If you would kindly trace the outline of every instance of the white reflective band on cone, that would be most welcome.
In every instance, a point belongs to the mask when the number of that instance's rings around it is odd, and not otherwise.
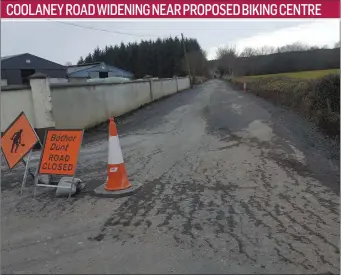
[[[110,137],[109,138],[109,149],[108,164],[120,164],[124,162],[118,136],[112,136]]]

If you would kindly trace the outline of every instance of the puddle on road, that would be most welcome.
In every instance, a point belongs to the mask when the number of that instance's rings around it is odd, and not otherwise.
[[[248,128],[246,129],[251,135],[251,136],[255,137],[261,141],[270,141],[274,135],[273,132],[272,128],[270,127],[266,124],[258,120],[256,120],[254,121],[248,125]]]

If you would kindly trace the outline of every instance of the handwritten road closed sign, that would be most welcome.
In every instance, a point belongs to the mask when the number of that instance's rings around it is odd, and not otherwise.
[[[3,154],[7,162],[10,169],[12,169],[18,162],[22,160],[25,156],[34,146],[39,140],[36,134],[29,121],[23,111],[12,123],[7,129],[4,133],[1,138],[1,146]]]
[[[48,130],[46,135],[45,142],[42,155],[41,160],[39,167],[39,174],[63,175],[67,175],[71,176],[75,174],[77,162],[83,135],[83,130]]]

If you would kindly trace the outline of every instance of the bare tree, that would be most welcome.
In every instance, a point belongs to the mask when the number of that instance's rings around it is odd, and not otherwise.
[[[259,49],[259,54],[261,55],[265,55],[272,54],[276,52],[274,47],[270,46],[264,46]]]
[[[207,75],[208,71],[208,66],[206,56],[205,57],[206,53],[204,51],[198,50],[200,51],[192,51],[187,54],[188,61],[190,68],[190,70],[193,76],[203,76]],[[184,67],[186,63],[183,60],[183,65]]]
[[[266,55],[267,53],[267,46],[261,46],[263,47],[259,48],[259,54],[262,55]]]
[[[202,54],[207,61],[207,51],[203,50],[201,50]]]
[[[72,66],[72,63],[69,61],[65,63],[65,66]]]
[[[277,52],[290,52],[305,51],[309,50],[309,46],[304,44],[300,42],[294,42],[296,43],[289,44],[281,47],[277,49]]]
[[[340,46],[340,42],[336,43],[332,49],[326,45],[324,46],[311,46],[298,42],[296,42],[291,44],[285,45],[276,49],[270,46],[264,46],[258,49],[246,46],[233,63],[233,73],[236,75],[253,75],[262,74],[277,73],[286,71],[315,70],[327,68],[334,68],[338,66],[337,63],[339,59],[339,55],[338,51]],[[217,53],[224,57],[224,49]],[[270,54],[274,56],[268,57]]]
[[[258,55],[257,50],[251,47],[247,47],[238,55],[241,57],[249,57]]]
[[[317,46],[312,46],[308,49],[311,50],[316,50],[321,49]]]
[[[229,45],[231,46],[219,47],[216,53],[218,61],[218,71],[219,69],[221,75],[228,74],[230,75],[233,74],[233,70],[235,65],[236,65],[236,57],[237,59],[236,46],[234,45]]]
[[[240,53],[239,57],[248,57],[261,55],[265,55],[272,54],[276,52],[276,50],[274,47],[270,46],[262,46],[262,47],[257,49],[257,48],[248,47],[244,48],[244,50]]]

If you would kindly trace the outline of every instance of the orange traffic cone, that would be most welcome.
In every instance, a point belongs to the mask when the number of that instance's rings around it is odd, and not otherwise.
[[[128,180],[128,179],[121,149],[118,136],[116,125],[113,118],[110,118],[109,127],[109,152],[108,157],[107,180],[105,186],[105,190],[110,191],[116,191],[126,189],[131,187],[131,185]]]

